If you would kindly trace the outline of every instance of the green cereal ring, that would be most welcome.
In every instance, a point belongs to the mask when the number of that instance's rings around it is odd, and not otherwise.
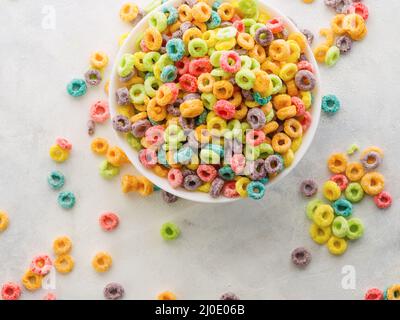
[[[271,145],[267,143],[262,143],[258,146],[260,151],[260,155],[259,157],[264,159],[268,156],[274,154],[274,151]]]
[[[316,199],[309,201],[306,207],[306,213],[307,217],[311,220],[313,220],[313,216],[315,211],[319,205],[323,204],[325,203],[321,200],[319,199]]]
[[[211,93],[202,93],[201,95],[201,99],[203,103],[205,108],[209,110],[213,110],[213,108],[217,101],[216,96]]]
[[[65,177],[64,176],[61,172],[57,171],[52,171],[54,172],[51,172],[47,179],[49,185],[52,189],[57,190],[61,189],[64,185],[65,181]]]
[[[251,26],[257,23],[256,22],[254,19],[248,18],[244,18],[246,19],[242,19],[243,25],[244,23],[246,33],[249,33],[250,31]]]
[[[334,220],[332,224],[332,232],[335,236],[339,238],[343,238],[347,235],[349,228],[347,220],[343,217],[341,216],[337,216]]]
[[[275,115],[275,113],[273,109],[269,110],[271,111],[266,115],[266,123],[267,123],[273,120],[273,119]]]
[[[61,207],[65,209],[70,209],[74,207],[76,200],[75,195],[71,192],[60,192],[60,194],[58,196],[58,202]]]
[[[188,49],[189,53],[191,56],[196,58],[203,57],[207,54],[208,48],[207,44],[204,40],[199,38],[191,39],[188,45]]]
[[[209,164],[219,164],[220,162],[220,158],[219,154],[210,149],[202,149],[200,152],[200,158],[204,163]]]
[[[334,46],[330,47],[326,54],[325,61],[326,65],[330,67],[333,66],[337,63],[340,58],[340,49],[338,48],[339,47]]]
[[[242,88],[243,89],[248,90],[252,89],[253,86],[255,81],[255,76],[253,72],[248,69],[245,69],[243,68],[237,72],[235,76],[235,80],[238,86]]]
[[[134,69],[135,64],[135,60],[134,55],[128,53],[123,55],[120,61],[117,69],[118,75],[122,77],[126,77],[132,73]]]
[[[180,233],[180,230],[178,226],[170,222],[167,222],[162,225],[160,232],[164,240],[173,240],[179,237]]]
[[[356,218],[352,218],[347,221],[348,223],[348,231],[346,235],[350,240],[355,240],[359,238],[363,235],[364,231],[364,227],[362,222],[360,219]]]
[[[166,54],[163,54],[163,56],[162,54],[156,63],[155,62],[154,69],[158,69],[161,70],[168,65],[174,65],[174,63],[170,57]]]
[[[87,91],[87,85],[85,81],[86,80],[78,79],[74,79],[70,81],[67,86],[67,90],[68,94],[74,97],[79,97],[85,95]]]
[[[227,129],[231,131],[237,130],[241,130],[241,122],[239,120],[235,119],[234,120],[230,120],[227,124]]]
[[[355,182],[351,182],[347,187],[345,191],[345,195],[346,199],[353,203],[357,203],[361,201],[363,199],[364,195],[364,191],[359,183]]]
[[[143,65],[146,71],[153,71],[154,64],[160,59],[160,53],[156,52],[149,52],[145,54],[143,58]]]
[[[265,27],[265,24],[260,23],[256,23],[251,25],[249,31],[251,36],[255,37],[255,34],[258,29],[262,27]]]
[[[230,77],[230,73],[227,72],[221,68],[214,68],[210,73],[214,78],[226,78]],[[215,79],[217,80],[219,79]]]
[[[102,177],[106,179],[110,179],[114,177],[119,174],[120,170],[119,168],[114,166],[106,160],[105,160],[100,164],[99,168],[99,172]]]
[[[248,57],[250,56],[242,55],[244,56],[240,56],[241,62],[241,68],[250,69],[252,68],[252,64],[253,64],[252,58]]]
[[[167,144],[176,146],[179,142],[187,140],[186,139],[184,132],[178,125],[172,124],[165,129],[164,134],[164,139]]]
[[[259,146],[250,146],[248,143],[245,148],[245,156],[246,160],[254,161],[255,160],[259,158],[260,154],[260,150]]]
[[[260,70],[260,65],[259,61],[254,58],[251,58],[251,65],[249,69],[252,71]]]
[[[162,84],[162,82],[161,81],[156,79],[154,76],[149,76],[144,82],[144,88],[147,95],[152,98],[155,97],[157,91]]]
[[[278,76],[274,74],[269,74],[270,79],[272,82],[273,88],[271,94],[272,95],[277,94],[282,88],[282,81],[279,76]]]
[[[142,145],[141,144],[140,139],[136,138],[133,134],[129,132],[126,137],[128,143],[131,147],[137,151],[140,151],[142,149]]]
[[[130,97],[131,102],[135,104],[141,105],[144,104],[144,101],[146,94],[145,86],[142,84],[134,84],[129,91]]]
[[[150,15],[149,20],[149,25],[156,28],[157,30],[161,32],[165,31],[167,27],[167,18],[165,14],[163,12],[159,11],[156,11]]]

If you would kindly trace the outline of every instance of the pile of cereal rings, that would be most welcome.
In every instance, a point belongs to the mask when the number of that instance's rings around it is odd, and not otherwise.
[[[291,165],[305,133],[311,124],[312,118],[310,113],[316,81],[315,70],[304,54],[307,47],[306,37],[301,32],[290,32],[280,17],[269,17],[267,13],[260,10],[255,0],[241,0],[234,4],[216,0],[211,6],[202,1],[187,1],[177,6],[165,5],[149,14],[149,26],[137,40],[136,52],[123,54],[118,66],[119,80],[115,94],[119,113],[113,120],[113,129],[125,136],[131,146],[137,151],[141,164],[161,177],[166,177],[173,188],[182,187],[189,191],[209,193],[213,199],[222,196],[230,198],[247,197],[260,200],[265,194],[265,184]],[[121,16],[128,21],[135,18],[136,10],[134,6],[123,8]]]
[[[337,255],[343,254],[347,249],[348,244],[347,240],[355,240],[361,238],[364,232],[364,226],[361,219],[352,217],[354,209],[354,204],[358,203],[363,199],[365,194],[372,196],[376,206],[380,209],[385,209],[390,207],[392,203],[392,198],[390,194],[384,190],[385,182],[384,176],[376,171],[378,167],[382,162],[384,154],[382,150],[378,147],[373,146],[365,149],[361,154],[359,162],[349,162],[347,156],[343,153],[335,153],[330,156],[328,160],[328,168],[333,174],[328,181],[324,182],[322,193],[329,204],[319,199],[315,199],[309,202],[306,208],[306,215],[313,222],[309,230],[311,238],[317,243],[321,245],[326,244],[330,253]],[[318,186],[314,180],[309,179],[302,182],[300,189],[301,193],[307,197],[312,197],[318,192]],[[354,146],[352,146],[349,153],[354,153]]]

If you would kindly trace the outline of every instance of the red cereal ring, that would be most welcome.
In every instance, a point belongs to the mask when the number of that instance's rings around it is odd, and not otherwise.
[[[336,174],[331,177],[330,180],[336,183],[343,192],[347,187],[348,185],[348,179],[345,175],[341,174]]]
[[[214,180],[217,175],[217,170],[211,165],[201,164],[197,169],[197,174],[202,181],[206,182],[210,182]]]
[[[111,231],[118,227],[119,223],[119,219],[118,215],[112,212],[104,212],[104,213],[100,215],[99,220],[100,227],[105,231]]]
[[[374,197],[374,201],[377,207],[381,209],[385,209],[391,206],[392,202],[392,197],[388,192],[384,191],[383,191]]]
[[[56,144],[63,149],[66,150],[70,151],[72,149],[72,145],[66,138],[58,137],[56,139]]]
[[[284,28],[284,24],[282,19],[279,17],[269,20],[266,24],[266,27],[273,33],[277,33],[282,32]]]
[[[239,54],[234,51],[227,51],[222,54],[220,60],[220,64],[221,68],[227,72],[231,73],[235,73],[240,70],[241,66],[241,60]]]
[[[230,181],[226,183],[225,184],[222,189],[222,195],[228,198],[235,198],[240,196],[238,192],[236,190],[236,181]]]
[[[241,21],[242,19],[239,15],[235,14],[230,21],[231,22],[233,23],[237,21]]]
[[[364,297],[365,300],[383,300],[384,298],[384,292],[377,288],[370,288],[366,293]]]
[[[185,74],[189,72],[189,67],[190,59],[187,57],[183,57],[183,58],[175,63],[175,68],[176,66],[179,75],[181,75]]]
[[[213,68],[208,58],[198,58],[200,59],[195,59],[189,62],[189,73],[194,76],[198,77],[199,76],[203,73],[209,73],[211,72]]]
[[[303,70],[307,70],[313,73],[315,73],[315,71],[313,65],[308,61],[304,60],[302,61],[301,61],[297,63],[298,71]]]
[[[149,169],[154,167],[157,164],[158,160],[156,151],[152,149],[141,149],[139,153],[139,159],[143,166]]]
[[[303,116],[305,114],[306,110],[304,103],[301,99],[295,96],[294,96],[292,97],[291,98],[291,102],[296,108],[296,116]]]
[[[108,102],[106,101],[98,101],[93,104],[92,105],[90,109],[90,117],[94,122],[101,123],[105,122],[110,116]]]
[[[236,107],[232,104],[226,100],[220,100],[214,105],[213,109],[216,114],[220,117],[227,120],[232,119],[234,116],[236,111]]]
[[[300,122],[303,128],[303,132],[306,132],[311,125],[312,121],[312,117],[310,113],[307,111],[306,111],[303,116],[302,116],[298,119]]]
[[[237,29],[238,33],[238,34],[244,32],[245,32],[245,26],[242,20],[237,20],[233,22],[233,26]]]
[[[182,89],[185,91],[193,93],[197,92],[197,78],[190,74],[183,74],[179,79],[179,83]]]
[[[257,146],[264,142],[266,137],[264,132],[262,131],[264,130],[256,130],[252,129],[254,130],[249,130],[247,134],[246,135],[246,143],[252,146]]]
[[[349,7],[348,12],[349,13],[354,13],[360,15],[365,21],[368,19],[369,15],[369,11],[368,7],[364,4],[360,2],[356,3],[354,3]]]
[[[8,283],[3,284],[1,292],[2,299],[5,300],[17,300],[20,298],[21,294],[21,289],[19,285],[15,283],[10,282],[6,282]]]

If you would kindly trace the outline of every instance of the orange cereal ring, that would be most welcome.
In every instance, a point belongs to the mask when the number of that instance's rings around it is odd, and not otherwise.
[[[272,121],[268,123],[264,126],[262,130],[263,130],[263,131],[266,135],[276,131],[279,127],[279,125],[276,121]]]
[[[169,104],[171,104],[174,99],[174,95],[170,87],[166,85],[163,85],[157,90],[155,100],[156,98],[156,103],[161,106],[165,106]]]
[[[235,108],[234,120],[235,119],[240,120],[246,117],[248,109],[248,107],[243,103],[241,104]]]
[[[195,21],[200,22],[206,22],[210,19],[211,15],[211,7],[207,4],[203,2],[197,2],[192,8],[192,15]]]
[[[278,110],[283,108],[288,107],[292,105],[290,96],[286,94],[277,94],[279,95],[275,95],[272,100],[272,103],[275,109]]]
[[[360,183],[364,191],[369,195],[374,196],[378,194],[382,191],[383,191],[385,183],[385,180],[383,175],[377,172],[369,172],[364,175],[361,180]]]
[[[124,164],[129,163],[129,161],[125,153],[119,147],[115,146],[113,147],[108,149],[106,156],[108,162],[113,165],[113,166],[118,167],[122,166]]]
[[[212,77],[210,73],[203,73],[198,77],[197,82],[198,88],[201,92],[208,93],[212,92],[215,81],[214,77]]]
[[[107,271],[111,268],[112,264],[112,258],[108,253],[104,252],[100,252],[96,254],[92,261],[92,265],[94,269],[98,272],[102,273]]]
[[[94,139],[93,139],[91,144],[91,148],[93,152],[100,155],[104,155],[107,153],[109,145],[106,139],[102,138],[96,138]]]
[[[145,177],[143,176],[139,176],[138,178],[137,176],[138,183],[138,187],[137,191],[140,195],[145,196],[147,196],[154,192],[154,186],[152,182]]]
[[[244,49],[249,50],[251,50],[255,45],[255,41],[253,37],[250,34],[242,32],[240,33],[239,33],[237,37],[237,41],[238,45]]]
[[[278,62],[269,60],[269,58],[266,58],[268,59],[261,64],[261,68],[262,70],[267,72],[268,73],[272,73],[278,75],[279,75],[280,71],[280,63]]]
[[[183,22],[188,21],[192,21],[193,17],[192,16],[192,10],[188,5],[184,4],[181,4],[178,9],[178,13],[179,21]]]
[[[297,120],[293,118],[291,118],[284,121],[284,131],[290,138],[294,139],[302,136],[303,132],[301,123]]]
[[[357,162],[352,162],[354,163],[348,163],[345,173],[348,179],[353,182],[358,181],[363,177],[365,173],[364,168],[362,164]]]
[[[225,80],[220,80],[222,81],[216,81],[214,84],[213,89],[213,93],[215,97],[219,100],[225,100],[229,99],[232,95],[234,90],[233,86],[229,81]]]
[[[193,100],[188,100],[183,102],[180,106],[180,110],[182,117],[187,118],[194,118],[198,116],[204,111],[204,107],[203,102],[199,99],[191,99]]]
[[[157,51],[161,48],[162,42],[162,38],[161,34],[157,28],[153,27],[148,27],[144,33],[144,42],[147,48],[151,50],[152,51]]]
[[[331,24],[332,30],[335,34],[340,35],[342,35],[346,33],[346,31],[343,26],[344,18],[347,16],[343,14],[338,14],[331,20]]]
[[[155,98],[154,98],[150,100],[147,106],[147,116],[151,119],[157,122],[161,121],[165,119],[167,115],[167,107],[158,105]]]
[[[232,104],[232,105],[236,107],[240,105],[242,101],[242,96],[240,92],[239,91],[235,91],[232,96],[231,99],[228,99],[228,102]]]
[[[235,14],[235,9],[232,4],[228,3],[222,3],[219,7],[217,11],[219,15],[223,21],[228,21],[232,19]]]
[[[292,105],[290,106],[279,109],[276,113],[277,118],[280,120],[285,120],[289,118],[291,118],[295,116],[297,112],[296,106]]]
[[[184,32],[182,39],[185,44],[187,44],[192,40],[196,38],[201,38],[202,36],[202,32],[197,28],[190,28]]]
[[[123,193],[127,193],[137,191],[138,187],[138,181],[136,177],[134,176],[128,175],[124,175],[121,180],[121,189]]]
[[[158,164],[156,164],[152,169],[155,174],[160,177],[164,177],[163,178],[167,177],[169,170],[163,166]]]
[[[269,76],[268,76],[267,72],[260,70],[256,70],[254,73],[256,78],[254,83],[253,90],[260,93],[265,92],[272,86],[272,81],[271,81]]]
[[[250,57],[255,58],[258,62],[263,63],[266,59],[266,53],[264,47],[258,44],[254,44],[256,45],[251,49],[248,51]]]
[[[289,45],[284,39],[273,40],[269,47],[269,56],[274,60],[279,61],[283,61],[287,60],[290,55],[290,49]]]
[[[314,48],[313,52],[316,60],[320,63],[324,63],[325,61],[326,56],[329,49],[329,47],[328,46],[324,44],[321,44]]]
[[[272,144],[272,148],[273,148],[275,152],[283,154],[287,152],[290,149],[291,145],[291,139],[284,133],[278,133],[274,135],[271,142]]]
[[[175,294],[171,292],[168,291],[160,293],[157,297],[158,300],[175,300],[177,299]]]
[[[346,171],[347,163],[347,159],[345,155],[341,153],[335,153],[330,156],[328,160],[328,167],[331,172],[336,174],[343,173]]]
[[[333,30],[328,28],[321,28],[319,32],[320,36],[327,38],[324,44],[328,46],[329,47],[331,47],[334,43],[335,36]]]
[[[382,149],[376,146],[372,146],[370,147],[369,147],[362,151],[360,158],[361,159],[363,159],[368,153],[372,151],[378,153],[382,159],[384,157],[384,153]]]

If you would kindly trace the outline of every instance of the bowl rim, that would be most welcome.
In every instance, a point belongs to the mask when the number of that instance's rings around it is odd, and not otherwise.
[[[247,199],[242,197],[234,198],[229,198],[223,197],[213,198],[207,193],[187,191],[182,188],[173,189],[166,178],[162,178],[158,176],[150,170],[145,168],[139,161],[138,154],[119,133],[113,130],[119,144],[136,170],[156,185],[162,189],[181,198],[192,201],[202,203],[228,203],[240,200]],[[288,174],[294,170],[307,152],[313,142],[320,120],[321,110],[318,106],[321,100],[321,79],[318,66],[311,49],[307,43],[306,52],[306,56],[315,69],[316,85],[313,90],[312,119],[312,123],[302,141],[300,148],[296,151],[293,163],[275,178],[265,186],[267,189],[283,180]],[[115,58],[110,78],[109,93],[108,97],[110,113],[112,118],[117,115],[116,108],[117,103],[115,97],[116,85],[118,77],[117,72],[118,64],[124,53],[131,52],[136,52],[129,49],[134,48],[138,35],[149,21],[150,11],[134,26],[120,48]],[[273,6],[267,4],[265,0],[258,0],[258,4],[273,17],[281,17],[288,28],[293,32],[300,32],[299,28],[295,25],[291,19]],[[175,4],[182,3],[182,0],[170,0],[152,10],[159,10],[163,7]],[[222,2],[233,2],[233,0],[225,0]]]

